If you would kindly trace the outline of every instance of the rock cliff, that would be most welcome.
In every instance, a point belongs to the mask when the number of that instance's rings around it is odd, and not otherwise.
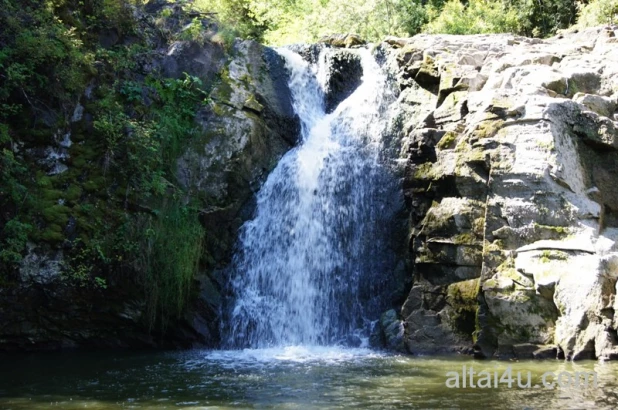
[[[135,15],[136,35],[121,35],[116,30],[102,32],[96,48],[100,59],[95,65],[98,72],[68,110],[60,129],[52,129],[55,138],[15,144],[13,154],[37,176],[37,184],[23,181],[32,197],[54,200],[36,205],[43,208],[43,218],[22,204],[14,209],[3,209],[0,232],[10,218],[31,218],[45,235],[29,235],[21,260],[14,267],[0,266],[0,350],[29,350],[86,347],[188,347],[198,345],[216,346],[218,342],[218,312],[222,285],[212,271],[228,262],[238,226],[251,215],[253,195],[280,157],[296,143],[300,125],[293,111],[282,58],[271,49],[248,40],[226,44],[217,38],[218,28],[208,16],[192,17],[177,6],[157,1]],[[148,322],[153,309],[147,302],[157,290],[145,282],[143,257],[153,247],[148,222],[171,218],[164,214],[166,199],[176,198],[178,208],[191,203],[191,212],[197,213],[205,236],[198,267],[191,283],[186,313],[164,326]],[[180,145],[171,151],[172,172],[165,171],[166,184],[177,189],[162,188],[163,194],[132,195],[130,180],[114,168],[115,155],[124,155],[124,141],[131,143],[137,132],[129,129],[155,108],[169,85],[181,85],[172,97],[184,106],[168,107],[174,122],[175,111],[191,113]],[[110,119],[129,119],[113,137],[119,144],[113,151],[101,148],[98,127],[106,118],[104,93],[120,88]],[[108,65],[105,61],[124,53],[134,53],[130,60]],[[201,38],[188,38],[183,33],[194,24],[200,26]],[[189,99],[198,83],[203,102]],[[49,209],[60,209],[62,216],[53,220]],[[113,249],[103,248],[105,236],[112,239]],[[53,241],[44,233],[54,227]],[[137,163],[144,158],[133,157],[128,164]],[[48,108],[55,116],[60,107]],[[147,248],[134,248],[141,241]],[[133,241],[131,231],[141,239]]]
[[[618,189],[618,115],[618,41],[616,28],[601,28],[563,34],[546,40],[523,38],[510,35],[445,36],[420,35],[409,39],[389,38],[381,45],[387,56],[385,64],[400,89],[397,107],[401,114],[402,156],[406,163],[404,190],[410,215],[409,252],[414,283],[400,313],[405,330],[404,341],[408,351],[415,354],[463,351],[482,357],[565,357],[570,359],[618,357],[617,321],[615,317],[618,270]]]

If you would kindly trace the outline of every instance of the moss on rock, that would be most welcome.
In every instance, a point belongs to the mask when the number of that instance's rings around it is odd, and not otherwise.
[[[449,324],[455,331],[467,336],[471,336],[474,332],[476,328],[476,316],[478,307],[479,279],[472,279],[470,280],[454,283],[447,287],[447,296],[446,298],[449,308],[448,312]]]

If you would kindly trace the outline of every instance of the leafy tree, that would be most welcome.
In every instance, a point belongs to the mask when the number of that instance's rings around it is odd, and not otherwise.
[[[430,6],[429,8],[432,21],[425,26],[424,30],[429,33],[466,34],[476,34],[510,32],[518,32],[522,23],[518,20],[516,12],[512,9],[504,9],[504,5],[500,1],[488,0],[471,0],[466,6],[458,0],[449,0],[439,12]]]
[[[615,24],[618,20],[618,0],[595,0],[587,4],[579,3],[579,14],[578,25],[582,27],[590,27],[605,24]]]

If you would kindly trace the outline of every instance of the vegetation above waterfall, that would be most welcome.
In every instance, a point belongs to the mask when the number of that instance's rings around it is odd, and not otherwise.
[[[372,41],[379,41],[388,35],[407,37],[421,32],[455,34],[469,34],[509,32],[529,36],[544,37],[578,23],[583,26],[591,26],[616,22],[618,10],[618,0],[597,0],[585,1],[563,0],[534,1],[524,0],[294,0],[195,0],[192,7],[218,12],[221,19],[243,36],[265,41],[274,44],[288,44],[296,42],[315,42],[325,35],[346,32],[352,32]]]

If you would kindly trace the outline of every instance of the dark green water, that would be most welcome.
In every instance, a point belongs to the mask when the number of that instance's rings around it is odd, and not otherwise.
[[[467,358],[416,358],[378,353],[360,349],[344,350],[332,348],[288,348],[229,352],[196,350],[184,352],[148,353],[59,353],[0,356],[0,409],[109,409],[128,408],[151,409],[205,409],[260,408],[295,409],[324,408],[435,408],[502,409],[618,409],[618,364],[590,362],[567,363],[560,361],[520,362],[477,361]],[[498,370],[500,374],[510,366],[516,381],[511,389],[501,383],[498,388],[446,388],[447,372],[454,371],[461,373],[463,364],[477,372]],[[524,385],[527,372],[531,372],[531,385],[540,384],[543,372],[597,372],[597,386],[590,385],[570,388],[517,388],[516,371],[521,371]],[[555,378],[547,377],[546,382],[555,382]]]

